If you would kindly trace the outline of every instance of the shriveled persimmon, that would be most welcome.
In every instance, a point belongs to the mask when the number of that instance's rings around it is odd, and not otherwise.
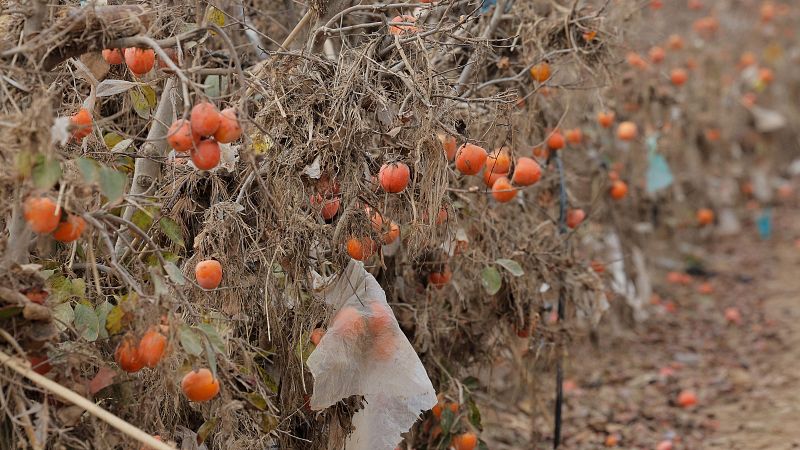
[[[313,206],[320,207],[320,212],[324,220],[330,220],[335,217],[339,210],[341,202],[341,200],[339,196],[328,199],[323,198],[321,194],[311,195],[310,202]]]
[[[184,376],[181,383],[181,387],[184,394],[190,401],[197,402],[204,402],[212,399],[219,393],[220,387],[219,381],[214,378],[210,370],[205,368],[202,368],[196,371],[191,371]]]
[[[68,214],[65,220],[59,223],[58,227],[53,232],[53,237],[58,241],[67,243],[68,242],[72,242],[78,239],[86,228],[86,222],[82,217],[72,214]]]
[[[50,364],[50,360],[46,356],[32,355],[28,355],[28,360],[30,364],[33,371],[41,375],[45,375],[51,371],[54,367]]]
[[[134,373],[139,371],[145,366],[144,362],[140,357],[138,351],[138,347],[132,337],[125,337],[118,346],[115,352],[115,361],[117,362],[121,369],[129,373]]]
[[[410,168],[404,163],[402,162],[384,163],[379,172],[379,181],[382,188],[389,193],[399,193],[405,190],[410,180]]]
[[[147,366],[151,368],[155,367],[161,360],[166,350],[167,342],[167,338],[154,327],[146,332],[140,341],[138,347],[138,354],[141,361]]]
[[[59,226],[61,216],[60,211],[56,203],[48,197],[40,196],[32,196],[27,198],[23,205],[23,216],[29,228],[35,232],[41,234],[46,234],[55,230]]]
[[[195,267],[195,277],[198,284],[204,289],[214,289],[218,287],[222,280],[223,273],[221,263],[214,259],[206,259],[208,260],[203,260],[197,263]]]
[[[216,141],[208,139],[200,142],[196,147],[191,150],[190,154],[192,162],[199,170],[210,170],[216,167],[219,163],[221,159],[221,150],[218,143]]]
[[[533,158],[521,157],[516,162],[512,179],[515,184],[522,186],[529,186],[538,182],[541,177],[541,167]]]
[[[484,166],[488,156],[485,149],[476,145],[469,143],[464,143],[457,152],[455,166],[462,174],[469,175],[476,175]]]
[[[217,131],[220,126],[222,119],[220,113],[215,105],[209,102],[199,102],[191,110],[190,120],[192,132],[202,137],[211,136]]]
[[[124,59],[129,69],[135,76],[140,77],[148,73],[155,66],[155,52],[151,49],[145,49],[132,47],[124,49]]]
[[[517,194],[518,190],[514,188],[508,178],[507,179],[505,176],[498,179],[492,186],[492,195],[497,202],[505,203],[511,201]]]
[[[220,116],[220,121],[219,126],[213,135],[215,140],[220,143],[230,143],[239,139],[242,133],[242,129],[237,117],[237,113],[235,108],[230,107],[221,111]]]

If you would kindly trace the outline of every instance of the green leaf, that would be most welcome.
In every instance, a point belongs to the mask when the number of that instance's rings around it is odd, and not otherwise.
[[[127,176],[124,174],[114,169],[107,167],[101,167],[99,170],[99,183],[101,193],[107,198],[109,203],[115,203],[120,200],[121,200],[125,192],[125,188],[127,184]]]
[[[32,152],[28,151],[20,151],[15,158],[15,166],[18,173],[18,177],[23,179],[28,178],[31,174],[34,162],[34,156]]]
[[[179,285],[185,285],[185,277],[181,271],[174,263],[167,261],[164,268],[168,275],[171,280],[175,283]]]
[[[513,260],[509,259],[497,259],[496,263],[507,270],[515,277],[519,277],[525,274],[523,269],[519,263]]]
[[[223,92],[227,91],[228,83],[227,77],[223,77],[219,75],[209,75],[205,78],[204,83],[206,96],[213,99],[221,97]]]
[[[76,329],[83,339],[89,342],[93,342],[99,337],[99,319],[93,308],[82,303],[78,303],[75,307],[74,313],[75,315],[74,321]]]
[[[277,384],[266,370],[265,368],[259,365],[257,369],[264,384],[271,392],[276,393],[278,392],[278,386]]]
[[[225,344],[223,340],[218,333],[217,329],[211,325],[204,323],[200,323],[196,328],[202,331],[208,339],[213,347],[215,351],[221,354],[226,354],[226,349]]]
[[[185,248],[182,232],[179,225],[174,221],[167,217],[162,217],[159,221],[160,228],[169,239],[176,244],[183,248]]]
[[[47,284],[52,298],[57,302],[63,302],[69,299],[73,296],[73,289],[72,282],[61,274],[57,275],[54,275],[47,279]]]
[[[197,445],[201,444],[207,439],[209,435],[214,429],[219,421],[219,417],[216,416],[208,420],[201,425],[197,432]]]
[[[99,332],[98,336],[100,339],[104,339],[108,338],[108,332],[106,328],[107,320],[109,313],[113,310],[115,306],[107,301],[105,301],[97,306],[95,310],[99,323]]]
[[[450,433],[456,417],[453,411],[448,408],[443,408],[441,418],[440,424],[445,435]]]
[[[209,370],[210,370],[214,379],[218,379],[217,369],[217,365],[216,354],[214,350],[211,345],[210,341],[207,339],[203,339],[203,342],[209,366]]]
[[[124,140],[124,138],[119,134],[112,132],[104,134],[103,139],[107,149],[111,150],[115,145]]]
[[[149,119],[156,104],[157,103],[156,94],[153,88],[144,84],[138,88],[132,89],[128,91],[132,105],[137,115],[144,119]]]
[[[190,326],[183,324],[179,328],[179,340],[183,348],[191,355],[198,356],[202,354],[203,349],[203,345],[201,341],[201,338]]]
[[[56,327],[59,331],[65,330],[74,320],[75,315],[72,307],[69,302],[63,302],[53,308],[54,323]]]
[[[73,296],[81,298],[85,296],[86,284],[83,278],[76,278],[71,280],[70,287],[70,292]]]
[[[479,430],[483,430],[482,426],[481,415],[480,411],[471,395],[467,397],[467,405],[469,412],[468,418],[470,422],[473,426]]]
[[[21,314],[24,308],[20,306],[7,306],[3,307],[0,307],[0,319],[5,319],[13,317]]]
[[[475,391],[479,389],[480,388],[480,384],[479,380],[475,377],[473,376],[469,376],[462,381],[462,383],[467,389],[471,391]]]
[[[261,428],[263,433],[267,434],[271,432],[277,428],[280,423],[277,417],[269,413],[262,414]]]
[[[486,292],[490,295],[496,294],[500,289],[502,285],[502,278],[498,270],[493,266],[487,266],[482,272],[481,279],[481,283]]]
[[[95,182],[98,178],[98,166],[97,162],[91,159],[81,157],[76,160],[77,165],[80,172],[83,178],[86,182],[91,183]]]
[[[159,209],[151,207],[146,209],[137,208],[134,212],[131,218],[131,222],[143,231],[147,232],[153,223],[158,210]]]
[[[40,155],[38,155],[35,163],[32,169],[32,176],[34,184],[37,188],[45,190],[49,189],[54,186],[61,176],[62,172],[60,163],[58,160]]]
[[[247,394],[246,398],[251,405],[257,409],[261,411],[265,410],[267,406],[267,401],[260,394],[253,392]]]
[[[124,311],[120,305],[115,305],[107,314],[105,324],[105,328],[110,335],[116,334],[120,332],[122,328],[122,320],[125,315]]]

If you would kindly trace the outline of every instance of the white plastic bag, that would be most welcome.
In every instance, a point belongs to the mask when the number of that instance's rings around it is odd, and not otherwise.
[[[366,406],[353,416],[354,431],[346,442],[346,450],[394,450],[402,439],[401,434],[408,431],[422,412],[433,407],[437,400],[432,384],[419,358],[398,325],[384,292],[373,276],[366,271],[361,262],[351,261],[345,271],[334,280],[316,280],[325,284],[318,292],[317,296],[335,308],[336,313],[320,343],[307,360],[307,364],[314,377],[314,392],[309,403],[313,410],[324,409],[351,395],[364,395]]]

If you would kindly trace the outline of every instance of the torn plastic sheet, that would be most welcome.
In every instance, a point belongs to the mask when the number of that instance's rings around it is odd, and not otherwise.
[[[422,363],[404,334],[400,329],[383,290],[372,275],[365,271],[363,263],[351,260],[345,271],[336,278],[327,279],[317,276],[315,282],[317,297],[334,307],[336,312],[325,335],[307,360],[307,364],[314,378],[314,391],[309,403],[313,410],[322,410],[352,395],[364,395],[366,406],[353,416],[354,431],[346,441],[345,450],[394,450],[402,438],[401,434],[407,432],[423,412],[433,407],[437,401],[435,391]]]

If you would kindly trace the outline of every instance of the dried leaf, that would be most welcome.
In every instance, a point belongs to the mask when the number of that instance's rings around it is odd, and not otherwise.
[[[107,198],[109,203],[115,203],[122,199],[125,192],[125,188],[127,184],[127,176],[124,174],[114,169],[107,167],[100,167],[98,172],[100,189],[101,193]]]
[[[62,172],[60,163],[57,159],[46,157],[43,155],[38,155],[35,163],[32,169],[32,176],[34,184],[38,189],[47,190],[54,186],[56,182],[60,179]]]
[[[97,373],[88,384],[89,393],[93,395],[105,388],[111,385],[116,374],[114,370],[107,366],[102,366]]]
[[[510,272],[514,277],[520,277],[525,273],[523,269],[519,263],[513,260],[509,259],[497,259],[496,262],[499,265]]]
[[[74,321],[76,329],[82,338],[89,342],[95,341],[99,335],[99,319],[93,308],[82,303],[78,303],[75,307],[74,313],[75,313]]]
[[[160,228],[169,239],[174,243],[178,245],[183,248],[185,248],[185,244],[183,239],[182,232],[179,226],[176,222],[171,219],[167,217],[162,217],[159,221]]]
[[[190,327],[184,324],[179,327],[179,341],[186,352],[192,355],[197,356],[202,355],[203,347],[200,336]]]
[[[106,97],[125,92],[138,85],[140,83],[131,82],[126,80],[114,79],[106,79],[99,83],[97,87],[96,94],[98,98]]]

